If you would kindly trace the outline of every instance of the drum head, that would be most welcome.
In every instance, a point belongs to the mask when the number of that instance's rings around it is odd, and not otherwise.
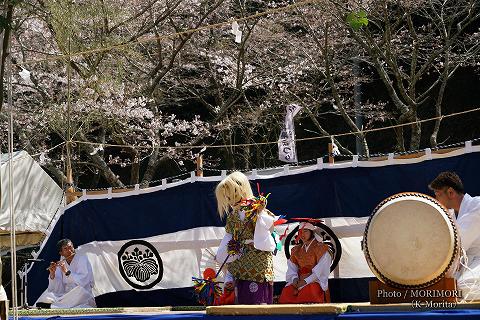
[[[404,193],[393,196],[383,201],[374,211],[367,224],[364,242],[364,251],[369,265],[375,275],[384,282],[400,288],[419,288],[428,286],[440,280],[452,264],[457,252],[457,236],[455,226],[444,207],[431,197],[421,194]]]

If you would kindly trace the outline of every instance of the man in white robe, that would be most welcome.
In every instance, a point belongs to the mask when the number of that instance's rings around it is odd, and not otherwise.
[[[57,247],[61,256],[60,261],[51,263],[49,269],[49,284],[47,290],[41,295],[37,301],[40,305],[51,304],[50,308],[88,308],[96,306],[92,289],[94,285],[94,281],[92,268],[86,256],[75,254],[75,250],[72,242],[68,239],[63,239],[58,242]]]
[[[467,258],[466,265],[464,262],[457,277],[458,286],[465,300],[480,300],[480,200],[480,196],[472,197],[464,192],[463,184],[458,175],[452,172],[442,172],[437,177],[429,186],[435,193],[436,199],[446,207],[454,210],[462,247],[466,254]]]

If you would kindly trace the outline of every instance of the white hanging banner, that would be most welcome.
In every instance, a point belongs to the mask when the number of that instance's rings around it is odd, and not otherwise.
[[[332,152],[331,156],[333,156],[333,157],[341,155],[340,151],[337,145],[335,144],[333,136],[331,136]]]
[[[231,33],[234,35],[235,35],[235,42],[237,43],[241,43],[242,37],[242,30],[241,32],[240,27],[237,22],[238,21],[234,21],[233,20]]]
[[[295,142],[295,135],[294,124],[293,119],[297,113],[301,110],[302,106],[295,104],[291,104],[286,107],[285,123],[280,134],[278,142],[279,156],[279,160],[290,163],[294,163],[298,161],[297,156]]]

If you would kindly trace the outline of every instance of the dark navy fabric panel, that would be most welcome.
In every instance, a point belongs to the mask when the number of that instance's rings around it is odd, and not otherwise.
[[[111,241],[142,238],[205,226],[224,226],[216,211],[216,205],[213,191],[216,184],[200,183],[190,183],[177,187],[155,192],[119,198],[92,200],[84,201],[65,211],[63,218],[63,228],[56,226],[59,233],[69,237],[76,237],[74,242],[76,246],[93,241]]]
[[[194,296],[193,286],[189,288],[166,289],[147,291],[140,291],[134,290],[114,292],[101,295],[95,298],[98,307],[102,308],[107,307],[141,307],[164,306],[197,306],[199,305]]]
[[[361,217],[368,216],[379,202],[387,197],[400,192],[413,191],[431,194],[427,186],[439,172],[447,170],[456,171],[463,179],[466,191],[472,195],[480,195],[480,174],[478,168],[480,161],[480,151],[459,156],[426,161],[414,164],[364,168],[327,169],[269,179],[259,179],[260,188],[263,193],[270,193],[268,208],[276,214],[285,214],[289,217]],[[218,182],[195,182],[150,193],[120,198],[91,200],[84,201],[66,210],[55,226],[39,258],[51,261],[58,260],[55,244],[59,240],[66,237],[72,239],[75,246],[95,241],[113,241],[144,238],[204,226],[223,226],[224,222],[219,219],[216,209],[214,189]],[[29,300],[32,304],[47,286],[47,263],[35,263],[29,274],[31,285],[29,289]],[[252,181],[252,186],[256,194],[256,181]]]
[[[268,208],[277,214],[286,214],[290,217],[361,217],[368,216],[379,202],[396,193],[410,191],[420,192],[432,195],[432,192],[428,190],[428,184],[442,171],[448,170],[457,172],[463,180],[467,192],[473,195],[480,195],[480,173],[478,169],[480,162],[480,152],[453,157],[426,161],[415,164],[396,165],[368,168],[362,167],[338,169],[325,169],[307,173],[262,180],[258,180],[262,191],[270,194]]]
[[[371,168],[328,169],[301,174],[262,180],[258,180],[262,192],[270,194],[268,208],[276,214],[285,214],[289,217],[361,217],[368,216],[378,203],[387,197],[399,192],[413,191],[431,194],[426,185],[441,171],[448,170],[457,171],[463,179],[468,192],[473,195],[480,194],[480,184],[476,183],[480,177],[476,164],[480,162],[480,152],[456,157],[426,161],[418,164],[388,166]],[[111,241],[142,238],[205,226],[221,226],[225,224],[217,217],[214,190],[217,182],[195,182],[151,193],[119,198],[84,201],[67,210],[61,220],[55,227],[53,234],[73,238],[76,246],[93,241]],[[252,187],[256,190],[255,180]]]
[[[193,292],[193,288],[179,288],[177,289],[169,289],[146,291],[138,291],[134,290],[109,293],[96,297],[97,307],[136,307],[159,306],[173,306],[198,305]],[[329,279],[329,285],[332,302],[364,302],[369,301],[368,292],[368,282],[373,278],[349,278],[347,279]],[[278,296],[285,285],[285,282],[274,282],[274,295]]]

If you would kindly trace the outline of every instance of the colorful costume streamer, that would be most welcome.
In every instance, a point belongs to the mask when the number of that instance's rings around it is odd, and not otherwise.
[[[203,273],[204,279],[193,277],[192,276],[192,280],[194,284],[195,295],[196,295],[199,303],[208,306],[214,305],[215,300],[217,300],[222,294],[222,290],[220,286],[220,282],[216,282],[216,275],[214,270],[208,267]]]

